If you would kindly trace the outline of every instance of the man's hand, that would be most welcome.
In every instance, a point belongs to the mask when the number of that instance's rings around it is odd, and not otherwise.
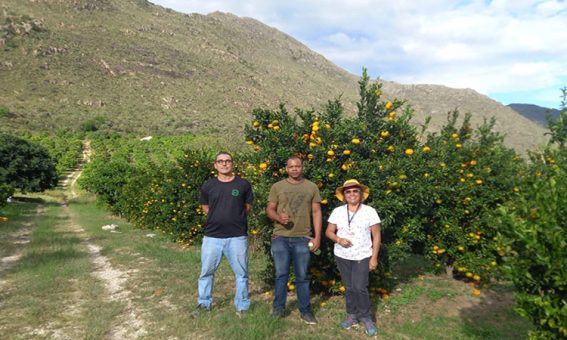
[[[314,238],[313,238],[309,241],[312,245],[312,247],[310,247],[310,251],[312,252],[316,252],[320,247],[320,239]]]
[[[279,218],[278,222],[283,225],[287,225],[289,223],[290,219],[289,215],[287,213],[283,212],[278,214]]]

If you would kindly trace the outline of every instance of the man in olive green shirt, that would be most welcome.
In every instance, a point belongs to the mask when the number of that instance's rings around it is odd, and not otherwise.
[[[274,184],[270,190],[266,212],[268,216],[274,223],[274,231],[272,239],[271,252],[274,260],[275,272],[275,294],[272,314],[283,318],[285,309],[290,264],[293,263],[295,272],[295,283],[301,319],[308,324],[314,324],[318,323],[313,315],[310,303],[310,293],[308,272],[311,253],[318,250],[320,246],[322,223],[322,216],[320,204],[321,198],[318,188],[314,183],[303,178],[303,161],[297,157],[292,157],[287,160],[286,166],[287,178]],[[314,232],[312,237],[311,231],[312,227]]]

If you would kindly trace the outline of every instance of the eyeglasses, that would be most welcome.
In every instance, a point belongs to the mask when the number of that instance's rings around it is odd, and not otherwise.
[[[358,189],[346,189],[348,190],[344,190],[344,194],[360,193],[360,190]]]
[[[222,160],[224,159],[220,159],[215,161],[217,162],[215,163],[220,164],[232,164],[233,162],[233,160],[232,159],[228,159]]]

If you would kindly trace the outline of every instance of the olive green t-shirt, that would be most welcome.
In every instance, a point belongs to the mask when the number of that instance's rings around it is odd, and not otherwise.
[[[283,212],[289,214],[291,223],[285,226],[277,222],[274,222],[274,235],[292,237],[311,236],[312,222],[312,203],[317,203],[321,201],[319,190],[316,184],[308,180],[304,179],[299,184],[291,184],[285,179],[276,183],[272,186],[269,194],[268,201],[277,204],[276,212],[279,214]]]

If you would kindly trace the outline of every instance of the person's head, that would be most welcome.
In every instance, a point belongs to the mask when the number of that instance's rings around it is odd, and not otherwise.
[[[303,163],[302,159],[296,156],[289,157],[286,163],[286,169],[285,167],[286,172],[290,178],[297,180],[301,178],[303,170]]]
[[[234,168],[234,164],[232,155],[231,154],[227,152],[222,151],[218,153],[217,154],[215,158],[214,167],[218,172],[218,173],[222,175],[229,176],[231,175]]]
[[[345,180],[344,184],[336,189],[336,197],[341,201],[350,204],[356,204],[360,203],[364,201],[368,198],[369,194],[369,188],[365,185],[359,182],[355,179],[350,179],[346,181]]]

